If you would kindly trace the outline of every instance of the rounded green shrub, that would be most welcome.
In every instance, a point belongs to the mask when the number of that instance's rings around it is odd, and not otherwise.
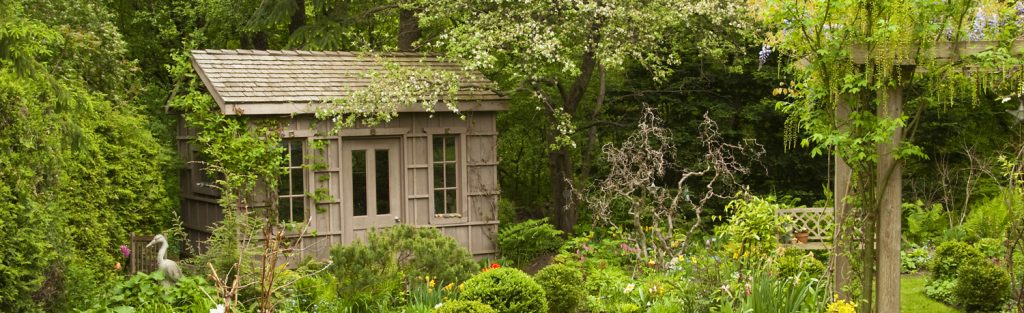
[[[967,312],[999,312],[1007,300],[1010,281],[1009,276],[1005,270],[988,262],[977,262],[961,266],[957,273],[958,279],[954,291],[954,295]]]
[[[959,267],[966,264],[983,261],[983,256],[980,251],[967,243],[959,241],[949,241],[941,244],[936,250],[933,258],[931,268],[934,279],[945,279],[955,277]]]
[[[534,276],[534,280],[544,289],[548,303],[551,312],[562,313],[566,313],[577,312],[581,303],[585,296],[583,289],[583,278],[582,274],[578,269],[562,264],[553,264],[542,269]]]
[[[544,313],[549,311],[545,293],[541,286],[534,281],[530,276],[520,270],[512,268],[498,268],[475,275],[464,283],[464,290],[461,294],[461,300],[479,301],[502,313]]]
[[[476,301],[453,300],[451,301],[445,302],[431,312],[435,313],[498,313],[495,310],[486,304]]]

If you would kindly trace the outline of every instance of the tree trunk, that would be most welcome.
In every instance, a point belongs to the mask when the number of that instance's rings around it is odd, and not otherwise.
[[[404,9],[400,9],[399,13],[398,48],[399,51],[414,51],[413,44],[420,39],[422,33],[419,24],[419,20],[414,11]]]
[[[261,31],[254,34],[252,39],[253,49],[258,50],[269,50],[269,39],[266,33]]]
[[[571,200],[571,190],[569,184],[573,178],[573,169],[572,162],[567,148],[559,148],[559,149],[549,152],[548,157],[550,171],[551,195],[552,207],[555,214],[555,223],[558,228],[566,233],[566,235],[572,234],[574,226],[578,220],[578,216],[575,204]]]
[[[878,254],[878,269],[877,273],[878,289],[877,313],[899,312],[900,300],[900,249],[902,178],[902,169],[901,162],[896,159],[896,152],[902,140],[903,127],[898,127],[891,136],[890,140],[879,145],[879,160],[877,165],[879,209]],[[903,90],[901,86],[888,88],[886,102],[878,107],[877,115],[882,118],[891,119],[897,119],[902,115],[903,97]]]
[[[556,221],[556,226],[568,235],[572,234],[575,225],[578,219],[578,215],[576,206],[571,199],[572,192],[570,184],[574,176],[573,164],[567,147],[559,146],[556,150],[549,152],[549,164],[551,184],[551,199]],[[598,64],[592,49],[588,49],[581,57],[580,75],[574,81],[568,90],[561,83],[556,84],[562,99],[562,113],[569,115],[573,121],[577,118],[577,110],[585,94],[591,79]],[[556,115],[559,112],[550,112],[550,119],[555,126],[560,122]],[[560,135],[557,129],[553,129],[550,134],[554,135],[548,138],[550,143],[555,143],[555,138]]]
[[[291,17],[291,21],[289,25],[289,35],[293,34],[300,28],[306,24],[306,7],[305,0],[294,0],[295,7],[295,11]]]

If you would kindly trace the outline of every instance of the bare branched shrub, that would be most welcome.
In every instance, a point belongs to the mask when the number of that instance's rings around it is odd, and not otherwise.
[[[712,199],[730,199],[740,187],[739,176],[751,171],[741,160],[756,160],[765,153],[765,149],[754,141],[728,143],[723,140],[716,123],[705,114],[698,135],[706,152],[698,163],[683,165],[674,163],[677,147],[673,145],[671,132],[661,126],[663,122],[652,109],[646,107],[635,131],[619,146],[608,144],[603,147],[604,156],[610,167],[609,175],[585,190],[576,190],[576,198],[592,211],[595,224],[629,229],[628,237],[639,249],[641,257],[655,260],[662,264],[685,251],[693,234],[701,224],[703,211]],[[666,181],[670,174],[679,176],[674,182]]]

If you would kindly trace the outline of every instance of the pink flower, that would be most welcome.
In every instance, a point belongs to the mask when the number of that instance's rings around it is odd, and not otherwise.
[[[130,256],[131,252],[127,245],[121,245],[120,247],[120,251],[125,258],[127,258]]]

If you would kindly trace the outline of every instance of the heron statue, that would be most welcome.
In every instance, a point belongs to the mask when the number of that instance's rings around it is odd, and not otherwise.
[[[166,287],[178,281],[181,277],[182,273],[176,262],[165,258],[166,252],[168,245],[167,241],[164,235],[158,233],[148,245],[147,243],[147,248],[157,243],[162,243],[157,254],[157,263],[158,271],[163,272],[166,279],[162,282]]]

